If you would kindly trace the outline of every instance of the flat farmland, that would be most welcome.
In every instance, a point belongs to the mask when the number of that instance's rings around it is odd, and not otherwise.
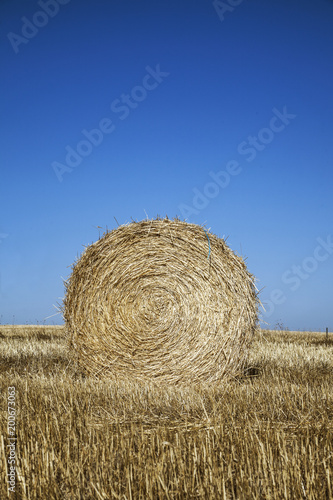
[[[1,441],[0,498],[25,499],[201,499],[332,499],[333,492],[333,334],[311,332],[259,331],[254,339],[244,372],[236,379],[218,386],[158,386],[154,384],[97,380],[82,373],[69,357],[63,327],[33,326],[0,326]],[[14,471],[14,491],[9,489],[10,458]]]

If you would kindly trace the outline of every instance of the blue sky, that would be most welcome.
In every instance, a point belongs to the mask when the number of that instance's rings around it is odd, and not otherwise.
[[[333,67],[333,2],[328,0],[283,0],[268,2],[263,0],[189,1],[151,1],[8,0],[0,2],[0,54],[3,65],[1,88],[0,309],[1,323],[62,323],[61,315],[53,316],[64,292],[62,279],[68,277],[71,264],[84,247],[99,238],[99,226],[111,229],[130,220],[160,215],[179,216],[193,223],[204,224],[219,236],[228,236],[228,245],[236,252],[246,257],[249,270],[257,277],[261,300],[267,307],[261,318],[272,328],[279,322],[292,329],[333,329],[333,211],[332,206],[333,158],[331,149],[333,105],[332,87]]]

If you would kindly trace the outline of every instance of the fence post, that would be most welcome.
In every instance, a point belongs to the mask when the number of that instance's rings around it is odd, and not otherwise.
[[[326,339],[328,342],[328,327],[326,327]]]

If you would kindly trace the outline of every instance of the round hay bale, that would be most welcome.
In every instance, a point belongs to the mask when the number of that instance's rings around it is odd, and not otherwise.
[[[71,349],[81,367],[92,375],[155,381],[171,383],[188,382],[215,382],[236,375],[242,367],[246,356],[246,349],[253,335],[257,322],[258,299],[253,276],[249,273],[243,260],[232,252],[224,240],[207,231],[203,227],[178,220],[157,219],[130,223],[103,235],[100,240],[86,248],[79,260],[74,264],[72,273],[67,283],[63,310]]]

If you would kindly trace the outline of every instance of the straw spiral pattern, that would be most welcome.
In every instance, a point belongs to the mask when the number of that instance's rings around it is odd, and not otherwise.
[[[215,382],[238,373],[244,361],[246,349],[256,328],[258,300],[253,277],[248,271],[243,260],[232,252],[223,240],[199,226],[178,220],[157,219],[137,222],[118,227],[87,248],[77,262],[67,283],[63,309],[69,343],[73,354],[84,369],[92,375],[157,381],[171,383]]]

